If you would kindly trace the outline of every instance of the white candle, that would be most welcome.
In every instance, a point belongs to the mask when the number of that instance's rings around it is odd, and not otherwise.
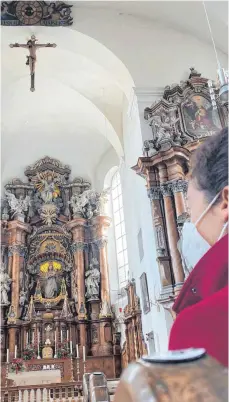
[[[69,341],[69,330],[67,330],[67,341]]]
[[[78,343],[76,346],[77,358],[79,358],[79,350]]]
[[[17,357],[17,345],[15,345],[15,360]]]
[[[29,343],[29,333],[27,331],[26,338],[26,342],[28,346]]]
[[[9,349],[7,349],[7,363],[9,363]]]
[[[83,346],[83,360],[85,363],[86,358],[85,360],[85,346]]]
[[[70,353],[72,354],[73,353],[72,346],[72,341],[70,341]]]
[[[62,328],[61,331],[61,344],[63,341],[63,337]]]

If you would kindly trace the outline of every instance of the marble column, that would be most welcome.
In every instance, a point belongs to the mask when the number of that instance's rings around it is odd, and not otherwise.
[[[83,346],[86,346],[86,327],[87,313],[85,303],[85,266],[84,261],[85,239],[85,226],[87,221],[83,218],[79,217],[68,223],[68,227],[71,231],[73,236],[73,242],[71,248],[74,256],[75,266],[75,271],[77,274],[78,313],[78,321],[80,336],[80,346],[79,344],[81,358]]]
[[[107,230],[110,225],[111,220],[107,217],[103,216],[98,216],[93,219],[93,224],[96,229],[96,233],[95,234],[96,240],[94,241],[97,245],[99,249],[100,268],[101,278],[101,299],[102,303],[107,302],[108,306],[110,306],[110,296],[109,275],[108,271],[107,248]]]
[[[10,362],[14,359],[15,353],[16,338],[17,326],[11,325],[13,326],[8,327],[9,345],[9,358]]]
[[[69,222],[68,226],[71,231],[73,235],[72,252],[74,256],[75,266],[75,272],[77,272],[77,280],[78,302],[78,315],[79,319],[86,319],[85,300],[85,271],[84,260],[85,238],[85,230],[86,220],[79,217]]]
[[[161,293],[167,293],[171,292],[172,282],[171,268],[171,264],[168,247],[167,243],[166,238],[165,224],[162,211],[162,207],[161,203],[163,200],[160,186],[152,186],[148,191],[148,195],[150,199],[151,203],[154,230],[156,242],[157,255],[157,259],[159,267],[161,282],[163,288]]]
[[[177,248],[177,243],[179,239],[176,220],[174,212],[173,204],[172,199],[172,193],[171,184],[163,184],[161,186],[164,202],[165,213],[167,230],[170,253],[172,261],[173,272],[174,276],[175,284],[175,293],[178,288],[183,285],[182,284],[184,280],[184,273],[180,254]]]

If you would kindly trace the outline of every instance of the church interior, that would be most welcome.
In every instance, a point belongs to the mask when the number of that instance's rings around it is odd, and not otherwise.
[[[204,140],[227,125],[228,103],[225,90],[228,86],[228,3],[224,1],[71,1],[63,2],[25,1],[1,2],[1,290],[1,401],[112,401],[122,372],[129,364],[142,356],[167,352],[169,335],[174,319],[172,307],[191,268],[180,254],[178,244],[183,225],[189,216],[187,197],[187,176],[191,155]]]

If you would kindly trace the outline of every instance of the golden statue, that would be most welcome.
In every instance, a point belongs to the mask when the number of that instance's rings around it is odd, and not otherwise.
[[[42,358],[47,359],[52,359],[53,357],[53,350],[51,346],[50,347],[51,343],[49,339],[47,339],[45,343],[46,346],[42,349]]]

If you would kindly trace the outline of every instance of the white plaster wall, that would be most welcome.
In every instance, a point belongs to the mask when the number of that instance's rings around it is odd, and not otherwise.
[[[122,166],[120,171],[122,183],[124,208],[126,226],[127,240],[129,259],[130,275],[135,279],[136,283],[137,294],[141,299],[140,280],[140,276],[144,271],[147,275],[150,299],[152,303],[151,310],[147,315],[142,314],[143,333],[145,338],[147,333],[153,331],[155,336],[155,342],[156,350],[166,350],[168,342],[168,332],[171,326],[166,323],[164,308],[160,307],[160,312],[155,304],[155,298],[159,295],[160,287],[160,281],[158,267],[156,260],[156,251],[154,235],[152,225],[152,218],[150,204],[147,194],[145,181],[134,172],[131,168],[137,161],[138,156],[142,155],[142,137],[137,103],[134,97],[131,107],[127,108],[123,115],[125,162]],[[140,261],[137,236],[141,228],[142,232],[144,255],[142,261]]]
[[[95,182],[96,190],[101,192],[104,187],[109,187],[110,183],[111,177],[108,178],[108,182],[107,179],[105,184],[105,180],[106,176],[110,170],[114,167],[119,165],[119,159],[116,152],[115,152],[114,148],[110,147],[102,156],[97,165],[95,169]]]
[[[73,28],[96,39],[110,50],[124,63],[132,77],[137,87],[158,86],[164,86],[187,78],[189,71],[189,67],[194,65],[202,74],[211,78],[215,78],[217,66],[215,56],[208,32],[208,29],[202,6],[196,16],[194,17],[207,27],[203,35],[208,41],[202,39],[200,34],[196,36],[195,27],[192,25],[192,32],[188,33],[185,29],[181,29],[167,25],[159,20],[157,21],[125,14],[113,10],[105,9],[106,6],[95,9],[81,5],[81,7],[74,10],[74,16],[75,20]],[[227,54],[219,50],[219,58],[225,69],[228,64]],[[180,19],[187,19],[187,14],[192,7],[191,2],[187,2],[187,10],[183,6],[183,10],[180,14]],[[226,34],[221,42],[223,49],[227,49],[227,36]],[[171,9],[174,16],[178,11],[176,2]],[[214,22],[214,9],[213,11],[212,21]],[[215,31],[215,37],[218,31]],[[217,9],[217,2],[215,6]]]

